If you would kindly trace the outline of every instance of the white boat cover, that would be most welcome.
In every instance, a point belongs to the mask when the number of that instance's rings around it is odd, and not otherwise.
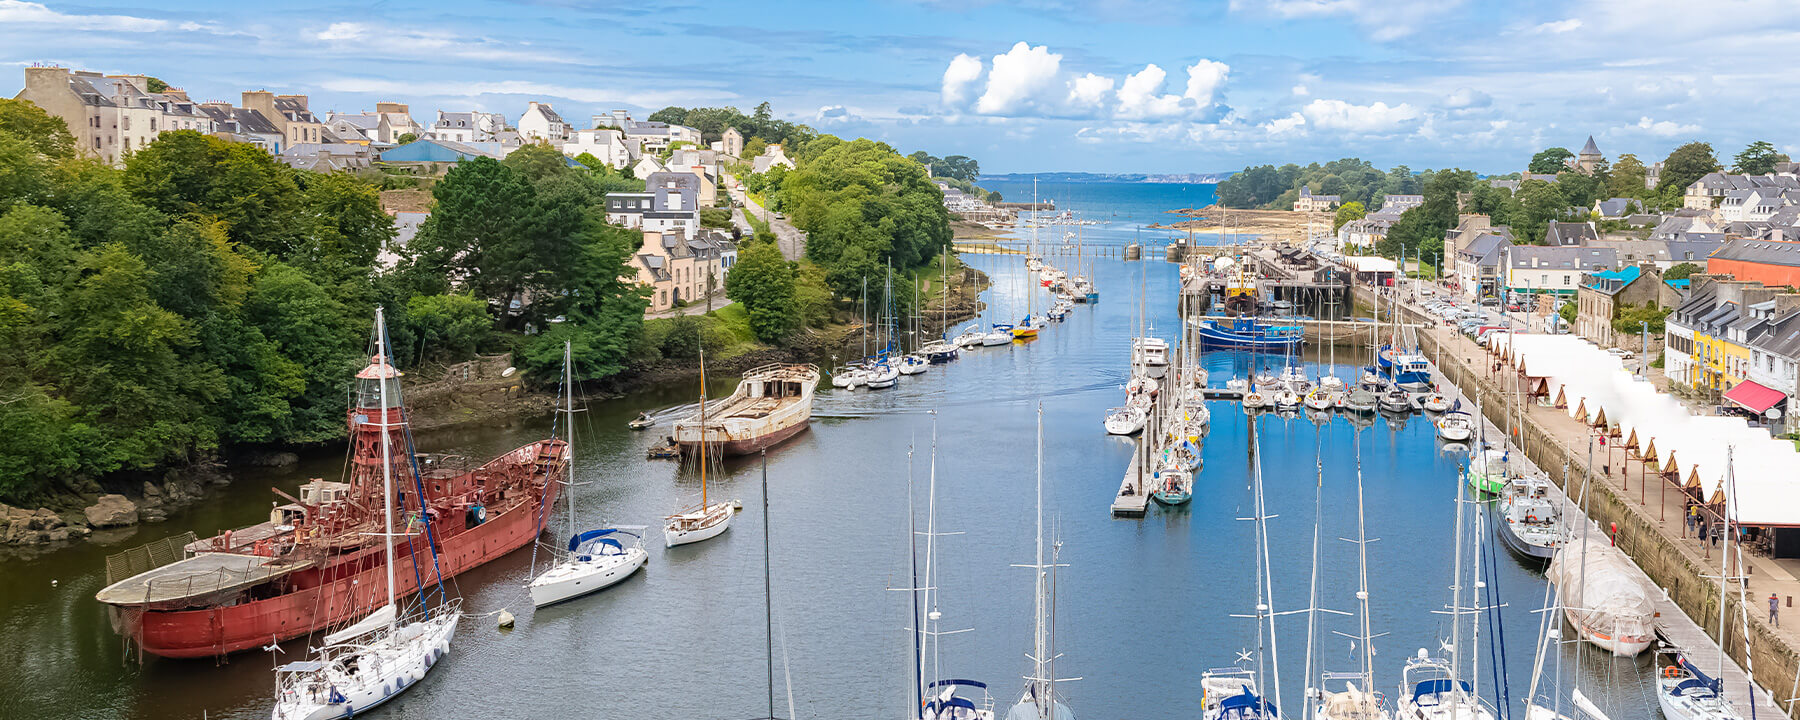
[[[1652,624],[1655,612],[1651,594],[1638,579],[1638,570],[1627,555],[1607,542],[1588,539],[1584,553],[1582,542],[1573,542],[1558,550],[1547,571],[1547,575],[1560,589],[1561,601],[1572,616],[1583,618],[1584,624],[1616,636],[1644,636],[1652,634]]]
[[[1727,501],[1725,484],[1728,450],[1735,470],[1735,497],[1728,506],[1734,519],[1747,525],[1774,526],[1800,526],[1800,479],[1790,469],[1800,466],[1800,455],[1791,443],[1772,438],[1766,429],[1750,427],[1742,417],[1700,416],[1691,414],[1676,400],[1629,373],[1617,358],[1573,335],[1509,335],[1495,340],[1499,355],[1534,381],[1542,380],[1549,396],[1574,417],[1618,432],[1618,442],[1635,450],[1662,471],[1675,473],[1683,485],[1700,490],[1709,503]]]
[[[393,604],[383,606],[357,622],[343,629],[329,634],[324,637],[324,645],[334,645],[386,626],[393,622],[396,617],[396,611]]]

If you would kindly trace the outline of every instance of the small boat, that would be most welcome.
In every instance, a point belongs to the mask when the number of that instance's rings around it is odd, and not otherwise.
[[[1543,561],[1550,560],[1558,548],[1565,544],[1567,535],[1560,506],[1550,495],[1550,482],[1546,477],[1514,477],[1507,485],[1500,500],[1500,512],[1505,522],[1496,524],[1498,533],[1505,544],[1518,555]]]
[[[1191,326],[1197,334],[1202,347],[1213,348],[1241,348],[1282,351],[1299,347],[1304,342],[1304,329],[1299,326],[1277,326],[1259,319],[1246,317],[1228,318],[1213,317],[1191,321]]]
[[[897,383],[900,374],[897,362],[890,361],[885,359],[875,363],[866,371],[865,382],[868,389],[886,389],[894,387]]]
[[[1558,585],[1565,617],[1583,639],[1620,657],[1633,657],[1643,652],[1655,639],[1654,625],[1656,613],[1650,588],[1644,586],[1631,559],[1620,550],[1605,542],[1585,542],[1574,544],[1566,544],[1556,552],[1547,572],[1548,577]]]
[[[834,388],[849,389],[854,389],[866,382],[867,375],[864,369],[856,365],[840,366],[832,372],[832,384]]]
[[[1202,705],[1202,720],[1276,720],[1280,715],[1272,701],[1256,693],[1255,674],[1250,670],[1234,667],[1207,670],[1201,675]]]
[[[1182,463],[1170,463],[1157,470],[1153,479],[1155,489],[1152,493],[1152,499],[1161,504],[1172,506],[1185,504],[1192,499],[1192,477],[1189,470],[1182,466]]]
[[[1317,411],[1327,411],[1331,409],[1333,405],[1332,395],[1321,388],[1314,388],[1305,395],[1303,402],[1307,408]]]
[[[647,451],[647,459],[673,459],[681,457],[681,447],[670,438],[667,442],[650,447]]]
[[[1723,681],[1707,675],[1695,666],[1684,651],[1665,642],[1659,646],[1656,655],[1658,703],[1666,720],[1741,720],[1742,716],[1724,696]]]
[[[647,412],[641,412],[637,417],[628,422],[628,428],[634,430],[643,430],[654,426],[656,422]]]
[[[907,375],[915,375],[925,373],[931,363],[924,355],[915,353],[904,356],[897,362],[897,369],[900,374]]]
[[[1192,387],[1199,388],[1203,388],[1207,387],[1210,377],[1208,372],[1203,368],[1193,366],[1188,369],[1188,380]]]
[[[1012,325],[1007,323],[996,323],[992,325],[992,330],[983,336],[982,345],[987,346],[994,346],[1009,345],[1013,340]]]
[[[1283,369],[1279,380],[1282,386],[1296,394],[1304,395],[1311,389],[1312,385],[1303,368],[1297,366],[1289,365]]]
[[[1331,401],[1333,409],[1341,411],[1348,410],[1348,392],[1339,391],[1331,394]]]
[[[1359,387],[1349,392],[1345,397],[1345,409],[1355,414],[1364,415],[1375,413],[1380,401],[1376,394],[1364,388]]]
[[[1436,413],[1442,413],[1448,411],[1451,407],[1451,402],[1444,394],[1433,392],[1424,396],[1422,403],[1422,409],[1427,412]]]
[[[1159,393],[1160,382],[1155,378],[1145,375],[1136,375],[1126,382],[1125,389],[1129,398],[1138,396],[1153,397]]]
[[[1050,320],[1059,322],[1065,320],[1072,307],[1059,301],[1050,310],[1046,311],[1046,317]]]
[[[1378,355],[1378,364],[1392,379],[1395,384],[1406,390],[1418,392],[1429,391],[1431,384],[1430,366],[1427,358],[1416,350],[1397,350],[1389,346],[1383,346]]]
[[[919,350],[931,364],[944,364],[956,359],[959,354],[959,343],[940,340],[928,343]]]
[[[1388,381],[1373,367],[1365,367],[1360,375],[1358,386],[1371,392],[1380,393],[1387,391]]]
[[[1234,377],[1227,380],[1226,387],[1228,391],[1239,393],[1243,393],[1249,391],[1249,380],[1245,378]]]
[[[729,502],[709,503],[708,493],[709,447],[712,442],[696,442],[701,483],[701,494],[699,502],[665,518],[665,542],[667,547],[699,542],[715,537],[728,529],[734,508]],[[700,399],[698,411],[698,425],[703,431],[711,429],[707,427],[706,376],[703,349],[700,354]]]
[[[1467,481],[1472,489],[1485,496],[1495,496],[1503,493],[1508,484],[1510,475],[1509,471],[1510,459],[1508,453],[1501,449],[1486,448],[1472,452],[1466,471]]]
[[[1263,409],[1270,406],[1270,400],[1260,390],[1251,390],[1243,396],[1242,404],[1246,410],[1254,410]]]
[[[1147,419],[1147,412],[1140,406],[1133,404],[1129,404],[1125,407],[1109,409],[1103,425],[1110,435],[1133,435],[1141,432]]]
[[[1033,315],[1027,315],[1018,323],[1012,326],[1010,331],[1013,339],[1027,339],[1037,337],[1044,322]]]
[[[1455,442],[1467,441],[1473,435],[1473,422],[1468,414],[1459,411],[1446,414],[1434,423],[1439,437],[1445,440]]]
[[[963,332],[954,338],[952,342],[955,346],[965,349],[970,349],[984,345],[985,333],[982,333],[977,326],[971,325]]]
[[[1277,409],[1286,410],[1291,410],[1299,407],[1302,402],[1301,396],[1288,389],[1283,389],[1274,392],[1274,404]]]
[[[1348,384],[1342,379],[1334,375],[1327,374],[1320,377],[1316,386],[1330,393],[1339,393],[1348,391]]]
[[[1401,720],[1494,720],[1495,714],[1488,704],[1474,693],[1468,681],[1458,679],[1449,661],[1429,656],[1426,650],[1420,649],[1415,657],[1409,659],[1403,667],[1397,718]]]
[[[571,536],[565,559],[534,579],[527,587],[535,607],[543,607],[589,594],[613,585],[629,577],[647,564],[648,554],[641,546],[640,527],[615,527],[587,531]],[[632,537],[637,541],[629,548],[618,540],[620,536]]]
[[[1160,378],[1166,373],[1169,362],[1169,343],[1160,337],[1138,337],[1133,339],[1131,363],[1135,367],[1142,368],[1145,373],[1154,378]]]
[[[1390,390],[1381,397],[1380,404],[1381,409],[1393,413],[1408,413],[1413,409],[1411,399],[1407,392],[1396,387]]]

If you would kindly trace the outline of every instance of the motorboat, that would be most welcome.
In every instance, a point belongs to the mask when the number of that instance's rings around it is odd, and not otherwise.
[[[1656,615],[1651,588],[1644,587],[1639,571],[1628,556],[1608,542],[1567,543],[1557,551],[1549,566],[1547,576],[1558,585],[1565,617],[1583,639],[1619,657],[1633,657],[1647,649],[1655,639],[1654,623]]]
[[[1380,401],[1379,397],[1374,393],[1364,388],[1359,387],[1350,391],[1345,397],[1345,409],[1355,414],[1364,415],[1375,413]]]
[[[1291,325],[1275,325],[1264,320],[1246,317],[1226,318],[1220,316],[1190,320],[1190,326],[1198,337],[1202,348],[1235,348],[1282,352],[1290,351],[1301,346],[1304,340],[1304,327]]]
[[[1104,427],[1109,434],[1116,435],[1133,435],[1142,431],[1147,419],[1147,412],[1141,405],[1129,404],[1124,407],[1110,409],[1104,421]]]
[[[1383,346],[1378,353],[1377,360],[1380,369],[1388,375],[1395,384],[1406,390],[1418,392],[1429,391],[1432,381],[1429,362],[1425,356],[1416,350],[1400,350],[1390,346]]]
[[[1166,373],[1169,363],[1169,345],[1167,341],[1158,337],[1147,336],[1134,338],[1132,345],[1132,366],[1142,368],[1147,375],[1159,379]]]
[[[634,430],[643,430],[652,427],[656,424],[656,420],[646,412],[641,412],[637,417],[627,423],[628,428]]]
[[[619,527],[591,530],[571,536],[564,560],[532,580],[528,587],[534,606],[541,607],[577,598],[609,587],[629,577],[647,564],[648,554],[641,546],[640,528]],[[630,547],[621,542],[620,537],[631,537],[635,541]]]
[[[1467,481],[1472,489],[1481,494],[1489,497],[1502,494],[1508,485],[1510,474],[1510,458],[1505,450],[1494,448],[1485,448],[1472,452],[1466,469]]]
[[[1500,512],[1505,522],[1496,524],[1498,533],[1509,549],[1521,556],[1546,561],[1551,560],[1557,549],[1566,543],[1567,530],[1564,526],[1560,503],[1550,494],[1551,483],[1547,478],[1536,476],[1513,477],[1507,484],[1500,501]]]
[[[1255,673],[1246,669],[1235,667],[1208,669],[1201,675],[1202,705],[1202,720],[1276,720],[1280,715],[1272,700],[1256,694]]]
[[[1655,666],[1658,670],[1656,680],[1659,706],[1666,720],[1741,720],[1742,716],[1724,696],[1723,682],[1702,672],[1682,649],[1663,643],[1657,649]]]
[[[1394,413],[1406,413],[1412,410],[1411,398],[1407,392],[1396,387],[1391,389],[1380,398],[1380,409]]]
[[[897,371],[903,375],[915,375],[925,373],[931,362],[922,354],[915,353],[901,357],[897,364]]]
[[[898,362],[883,359],[877,362],[868,368],[865,380],[866,386],[870,389],[886,389],[894,387],[897,383],[900,374]]]
[[[1468,441],[1473,433],[1473,422],[1470,416],[1466,413],[1458,411],[1445,414],[1434,423],[1439,437],[1447,441],[1456,442]]]
[[[1421,404],[1424,411],[1434,413],[1442,413],[1448,411],[1451,407],[1451,402],[1444,394],[1433,392],[1424,396]]]
[[[1013,326],[1008,323],[994,323],[990,332],[983,336],[982,342],[983,346],[996,346],[1009,345],[1013,340],[1012,330]]]
[[[956,359],[959,354],[959,347],[961,343],[939,340],[925,344],[920,350],[930,364],[944,364]]]

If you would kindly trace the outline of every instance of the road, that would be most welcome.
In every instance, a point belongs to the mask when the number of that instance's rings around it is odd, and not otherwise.
[[[778,246],[785,258],[791,261],[798,260],[804,255],[806,244],[806,234],[796,228],[785,219],[775,217],[752,199],[741,189],[733,186],[729,191],[732,197],[740,202],[745,210],[753,214],[758,218],[769,223],[771,229],[777,237]]]

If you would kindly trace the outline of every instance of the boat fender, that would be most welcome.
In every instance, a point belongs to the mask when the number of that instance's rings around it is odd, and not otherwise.
[[[498,627],[504,629],[513,627],[515,623],[516,619],[509,611],[502,609],[499,614],[497,619]]]

